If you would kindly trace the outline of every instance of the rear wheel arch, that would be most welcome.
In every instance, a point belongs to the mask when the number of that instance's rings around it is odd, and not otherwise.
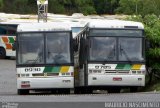
[[[6,56],[6,51],[4,47],[0,47],[0,59],[4,59]]]

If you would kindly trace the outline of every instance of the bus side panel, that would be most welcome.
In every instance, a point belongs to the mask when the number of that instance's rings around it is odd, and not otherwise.
[[[43,78],[18,78],[17,81],[17,89],[42,89],[42,88],[46,89],[49,88],[47,89],[58,88],[74,88],[73,84],[74,82],[74,78],[72,77],[60,77],[56,76],[58,77]],[[22,87],[23,83],[23,82],[27,82],[29,85],[30,86]]]
[[[16,38],[16,36],[1,36],[0,43],[0,47],[3,47],[4,48],[6,52],[6,56],[14,56],[14,58],[16,54],[15,51],[12,51],[12,47],[14,42]]]

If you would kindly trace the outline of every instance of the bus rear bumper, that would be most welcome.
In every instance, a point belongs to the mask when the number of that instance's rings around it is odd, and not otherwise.
[[[145,86],[145,75],[88,75],[88,86]]]
[[[65,88],[74,88],[74,78],[72,77],[55,77],[51,78],[17,78],[17,89],[50,89]]]

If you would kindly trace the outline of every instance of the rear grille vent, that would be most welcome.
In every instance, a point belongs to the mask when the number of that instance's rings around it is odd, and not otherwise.
[[[105,70],[105,73],[111,73],[124,74],[129,74],[130,71],[128,70]]]

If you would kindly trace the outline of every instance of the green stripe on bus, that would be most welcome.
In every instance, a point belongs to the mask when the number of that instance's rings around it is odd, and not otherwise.
[[[127,64],[126,64],[124,68],[126,70],[130,70],[132,66],[133,65]]]
[[[54,67],[52,70],[52,72],[57,73],[59,73],[61,68],[62,67]]]
[[[52,72],[52,68],[54,67],[45,67],[44,71],[43,72],[45,73]]]
[[[44,71],[42,72],[47,73],[59,73],[61,68],[62,67],[45,67]]]
[[[132,65],[128,64],[117,64],[116,69],[120,69],[129,70],[132,68]]]
[[[117,64],[116,69],[124,69],[125,65],[126,64]]]
[[[14,43],[14,38],[12,37],[8,37],[9,39],[9,43]]]

